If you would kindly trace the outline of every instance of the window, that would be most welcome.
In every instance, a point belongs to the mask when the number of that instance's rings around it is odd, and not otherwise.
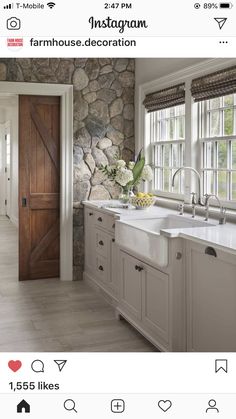
[[[180,105],[157,111],[149,114],[150,122],[150,140],[152,152],[152,160],[154,171],[154,189],[156,190],[168,192],[183,193],[184,186],[182,178],[179,176],[173,189],[172,184],[172,177],[174,173],[180,166],[184,165],[185,143],[185,105]]]
[[[154,92],[153,83],[144,86],[141,97],[145,97],[143,104],[146,111],[145,116],[145,139],[144,144],[148,161],[153,164],[154,176],[152,187],[153,192],[163,197],[178,199],[191,199],[190,192],[198,192],[196,177],[189,171],[181,171],[175,179],[175,186],[172,188],[172,177],[175,171],[182,166],[194,167],[201,175],[201,194],[214,194],[218,196],[224,206],[232,208],[236,208],[236,60],[228,60],[231,66],[225,67],[225,60],[212,60],[196,67],[196,72],[193,68],[163,78],[156,84],[157,88]],[[218,205],[218,204],[212,200],[211,205]],[[172,86],[173,80],[176,84]]]
[[[203,180],[203,189],[204,193],[215,194],[221,199],[225,201],[229,201],[236,200],[236,94],[231,94],[199,102],[199,139],[201,147],[201,169]]]
[[[10,164],[10,134],[8,134],[10,133],[6,134],[6,165],[9,166]]]

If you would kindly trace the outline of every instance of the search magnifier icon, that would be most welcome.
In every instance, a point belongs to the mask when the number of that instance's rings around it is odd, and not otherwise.
[[[76,409],[75,410],[76,405],[74,400],[70,399],[66,399],[68,400],[65,400],[64,405],[65,410],[70,411],[75,411],[73,412],[78,413]]]

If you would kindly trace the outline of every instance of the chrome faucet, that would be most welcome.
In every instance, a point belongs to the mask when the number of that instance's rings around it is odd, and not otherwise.
[[[217,201],[219,205],[220,210],[220,214],[219,223],[220,225],[225,224],[226,224],[226,208],[223,207],[217,195],[213,194],[205,194],[204,196],[206,197],[205,204],[206,213],[205,217],[205,221],[208,221],[209,217],[209,201],[211,198],[215,198]]]
[[[173,176],[172,181],[172,187],[174,187],[175,177],[177,173],[183,170],[189,170],[193,172],[197,175],[198,181],[198,205],[203,206],[204,206],[203,201],[202,203],[201,188],[201,178],[199,172],[195,169],[191,167],[185,166],[183,166],[176,170],[176,171]]]
[[[195,218],[196,214],[196,204],[197,204],[195,196],[196,196],[196,193],[194,192],[191,193],[192,197],[192,203],[191,201],[192,205],[192,218]]]

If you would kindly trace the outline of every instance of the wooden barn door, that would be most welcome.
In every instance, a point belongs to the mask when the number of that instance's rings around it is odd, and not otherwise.
[[[19,279],[24,280],[60,277],[60,210],[59,206],[60,198],[60,97],[42,96],[19,96],[19,103]]]

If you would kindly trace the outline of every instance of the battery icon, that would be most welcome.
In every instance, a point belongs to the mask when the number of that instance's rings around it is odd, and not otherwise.
[[[231,3],[227,3],[223,2],[225,3],[220,3],[219,6],[220,8],[225,9],[229,9],[233,7],[233,4]]]

